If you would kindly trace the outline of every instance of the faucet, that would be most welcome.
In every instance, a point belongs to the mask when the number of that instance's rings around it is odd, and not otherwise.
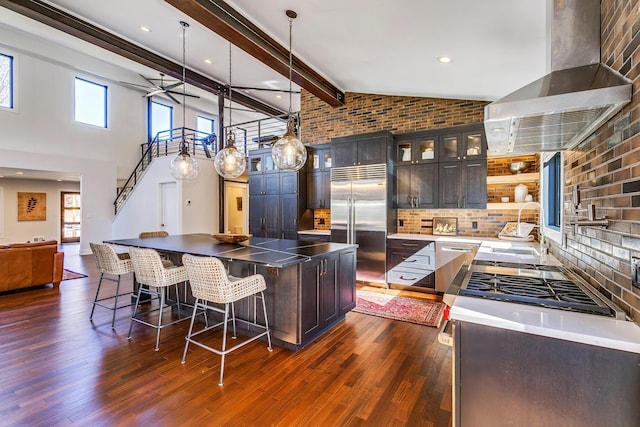
[[[538,206],[539,210],[539,219],[538,230],[539,234],[540,254],[544,255],[548,252],[545,244],[544,231],[544,211],[543,206],[538,202],[532,202],[526,202],[521,205],[518,211],[517,228],[517,233],[520,237],[520,223],[521,213],[525,206],[532,204]],[[525,235],[521,237],[526,237]]]

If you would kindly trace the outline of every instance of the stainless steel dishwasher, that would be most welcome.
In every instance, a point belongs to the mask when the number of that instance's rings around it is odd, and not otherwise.
[[[480,245],[479,243],[448,241],[437,240],[435,245],[436,249],[435,257],[436,261],[435,280],[435,288],[436,292],[445,292],[458,272],[461,266],[467,264],[471,264]]]

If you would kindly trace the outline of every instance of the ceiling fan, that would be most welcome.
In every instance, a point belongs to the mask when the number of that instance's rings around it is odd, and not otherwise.
[[[171,94],[176,94],[182,96],[182,91],[176,90],[183,85],[183,82],[179,80],[165,80],[165,74],[159,72],[160,78],[148,78],[141,74],[138,75],[151,85],[151,87],[134,83],[124,82],[119,83],[144,89],[148,92],[143,96],[148,98],[156,95],[165,94],[173,101],[178,104],[181,103]],[[186,93],[183,95],[196,98],[201,98],[197,95]]]

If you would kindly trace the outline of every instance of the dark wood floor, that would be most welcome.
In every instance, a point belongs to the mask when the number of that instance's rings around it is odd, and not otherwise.
[[[154,351],[154,330],[135,324],[132,340],[127,340],[128,325],[127,309],[119,311],[115,331],[110,328],[110,311],[97,308],[93,323],[88,320],[92,300],[98,278],[92,256],[76,256],[68,252],[64,262],[67,268],[88,274],[88,278],[63,281],[59,289],[42,288],[0,296],[0,424],[4,426],[117,425],[282,425],[450,426],[451,422],[451,350],[437,341],[437,329],[350,312],[345,321],[325,336],[296,353],[277,347],[270,353],[260,341],[227,356],[224,387],[218,387],[219,357],[201,348],[191,348],[185,365],[180,362],[188,323],[184,322],[163,330],[159,352]]]

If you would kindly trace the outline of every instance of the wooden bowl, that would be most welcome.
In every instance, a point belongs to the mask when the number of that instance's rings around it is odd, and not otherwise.
[[[252,234],[237,234],[223,233],[220,233],[216,234],[212,234],[213,237],[223,242],[228,243],[236,243],[241,242],[247,240],[252,237]]]

